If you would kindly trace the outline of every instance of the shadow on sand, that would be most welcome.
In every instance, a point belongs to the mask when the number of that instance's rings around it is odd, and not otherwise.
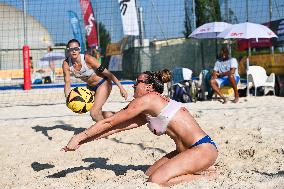
[[[89,166],[84,167],[84,166],[69,168],[58,172],[51,175],[45,176],[48,178],[58,178],[65,177],[67,174],[72,173],[83,170],[90,170],[98,168],[101,169],[110,170],[114,172],[116,176],[125,174],[128,170],[133,170],[135,171],[140,170],[144,172],[148,169],[149,165],[122,165],[116,164],[112,165],[108,165],[107,162],[108,159],[104,158],[86,158],[81,161],[91,163]]]
[[[50,127],[40,126],[38,125],[31,128],[35,130],[35,132],[40,132],[50,140],[52,140],[52,137],[48,135],[48,131],[56,129],[61,129],[67,131],[73,131],[75,135],[76,134],[77,134],[85,130],[87,128],[76,128],[71,126],[71,125],[63,123],[65,122],[60,121],[63,124],[55,125]]]

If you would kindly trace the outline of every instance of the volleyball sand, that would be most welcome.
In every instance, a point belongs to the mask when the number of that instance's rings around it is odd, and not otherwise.
[[[152,164],[167,153],[175,149],[174,144],[170,138],[165,135],[159,136],[154,135],[146,126],[115,134],[105,139],[97,140],[81,146],[77,151],[65,153],[59,151],[73,135],[94,124],[89,114],[75,114],[66,108],[64,101],[65,97],[62,89],[54,89],[50,90],[30,91],[29,97],[24,91],[17,91],[17,96],[14,95],[15,91],[6,91],[6,95],[2,95],[0,113],[0,153],[0,188],[88,188],[92,189],[109,188],[123,189],[127,188],[160,189],[158,185],[146,182],[147,178],[144,172]],[[263,188],[268,189],[283,188],[284,184],[283,172],[284,168],[283,156],[284,152],[284,113],[283,108],[284,98],[272,96],[240,98],[240,102],[223,104],[217,101],[207,101],[185,104],[187,108],[206,132],[218,144],[219,156],[216,162],[218,177],[211,180],[199,180],[170,187],[173,189],[224,188]],[[109,99],[103,107],[104,111],[117,111],[129,104],[121,96],[118,88],[114,87]],[[50,95],[49,101],[42,101],[43,96]],[[132,96],[133,88],[129,86],[129,96]],[[38,98],[41,105],[32,104]],[[24,104],[24,97],[31,100]],[[13,93],[13,101],[9,99]]]

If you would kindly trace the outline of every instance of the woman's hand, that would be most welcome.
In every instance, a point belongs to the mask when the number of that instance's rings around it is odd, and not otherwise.
[[[67,146],[64,147],[60,150],[62,151],[66,151],[64,152],[70,151],[74,151],[80,147],[80,144],[79,144],[81,140],[80,137],[80,135],[75,135],[75,137],[74,135],[68,143]]]
[[[128,96],[128,95],[126,90],[122,87],[120,89],[121,96],[125,98],[126,101]]]

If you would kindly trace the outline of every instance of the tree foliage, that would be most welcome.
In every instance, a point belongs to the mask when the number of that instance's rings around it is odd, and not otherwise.
[[[185,31],[184,29],[183,33],[186,39],[190,35],[192,31],[192,29],[190,21],[189,8],[190,10],[189,6],[189,2],[188,0],[184,0],[184,8],[185,16],[184,25]]]
[[[196,25],[197,27],[209,22],[214,22],[221,21],[221,14],[219,0],[195,0],[195,4],[196,20]]]
[[[111,42],[111,37],[109,32],[101,22],[99,22],[98,25],[97,31],[99,35],[99,43],[100,43],[99,45],[102,51],[101,54],[103,55],[105,54],[107,45]],[[87,35],[86,38],[86,46],[88,47]]]
[[[102,49],[102,54],[105,54],[107,45],[110,43],[111,43],[111,37],[109,31],[107,31],[104,25],[100,22],[99,23],[99,34],[100,46]]]

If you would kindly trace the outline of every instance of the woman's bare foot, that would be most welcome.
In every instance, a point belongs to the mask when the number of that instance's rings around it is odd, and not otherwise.
[[[229,100],[225,97],[222,98],[223,100],[222,104],[226,104],[228,101]]]
[[[239,101],[239,97],[235,97],[235,99],[231,101],[234,103],[237,103]]]

